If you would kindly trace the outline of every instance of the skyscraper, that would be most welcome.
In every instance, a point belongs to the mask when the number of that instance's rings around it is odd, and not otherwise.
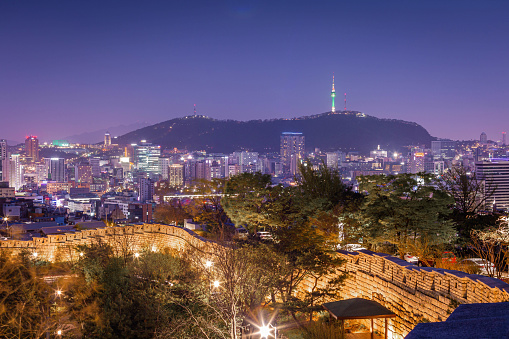
[[[10,168],[9,172],[10,176],[9,182],[10,186],[15,188],[15,190],[19,190],[24,185],[23,176],[23,166],[21,163],[20,155],[18,154],[12,154],[11,157],[10,164]]]
[[[53,181],[60,182],[64,182],[66,181],[65,170],[65,160],[62,158],[46,158],[44,159],[48,169],[48,180]]]
[[[39,142],[36,136],[28,136],[25,141],[25,149],[26,159],[27,157],[30,162],[35,162],[39,161]]]
[[[484,132],[482,132],[480,136],[480,144],[482,145],[486,145],[487,143],[487,134]]]
[[[9,180],[9,160],[7,148],[7,143],[5,139],[1,139],[0,142],[0,181],[8,182]]]
[[[302,159],[304,154],[305,142],[305,138],[303,134],[298,132],[283,132],[280,139],[280,155],[281,161],[283,165],[283,172],[289,174],[295,175],[297,172],[298,165]]]
[[[169,171],[168,175],[169,185],[172,186],[182,186],[184,183],[184,166],[181,164],[173,164],[169,166]]]
[[[104,138],[104,147],[107,148],[111,145],[111,136],[109,132],[106,132]]]
[[[425,154],[423,149],[415,147],[411,149],[411,150],[409,171],[407,172],[416,174],[414,173],[424,172],[425,170],[425,165],[424,167],[425,159]]]
[[[506,132],[502,132],[502,146],[506,146]]]
[[[140,145],[134,145],[134,158],[137,169],[148,174],[153,175],[159,175],[159,160],[161,153],[160,146],[157,146],[142,140]]]
[[[483,180],[487,192],[494,190],[493,194],[487,201],[486,209],[496,201],[497,208],[505,209],[505,210],[509,209],[509,160],[505,158],[503,159],[492,158],[488,161],[476,162],[475,166],[477,175],[479,179]]]

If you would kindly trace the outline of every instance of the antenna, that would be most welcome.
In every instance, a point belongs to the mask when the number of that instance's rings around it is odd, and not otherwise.
[[[196,104],[194,104],[194,114],[196,117]]]
[[[344,109],[346,112],[347,108],[347,93],[344,93]]]

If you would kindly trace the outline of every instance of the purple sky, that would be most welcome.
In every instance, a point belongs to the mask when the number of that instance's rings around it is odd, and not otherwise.
[[[22,141],[27,134],[35,134],[45,141],[83,132],[140,121],[154,123],[191,114],[195,103],[199,113],[215,118],[244,120],[300,116],[330,111],[330,92],[332,72],[336,74],[337,109],[343,109],[343,92],[348,92],[348,108],[379,117],[409,120],[422,124],[433,136],[457,139],[474,139],[484,130],[490,139],[499,140],[503,131],[509,131],[508,111],[509,103],[509,0],[447,0],[253,1],[122,1],[2,0],[0,6],[0,138]]]

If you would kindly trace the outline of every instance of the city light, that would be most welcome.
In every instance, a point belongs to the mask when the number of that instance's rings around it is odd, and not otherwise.
[[[207,260],[205,264],[206,267],[209,268],[213,265],[213,262],[209,260]]]
[[[213,287],[216,288],[218,288],[220,286],[220,282],[217,280],[216,279],[213,283]]]

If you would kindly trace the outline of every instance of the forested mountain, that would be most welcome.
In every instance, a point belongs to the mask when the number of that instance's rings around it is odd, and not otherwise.
[[[124,144],[139,143],[141,139],[159,145],[164,149],[173,148],[192,150],[204,150],[208,152],[232,152],[238,150],[249,150],[261,152],[279,151],[281,132],[302,132],[305,136],[306,150],[312,150],[317,147],[323,150],[335,150],[367,152],[374,149],[379,145],[383,148],[389,150],[399,150],[402,146],[413,145],[426,145],[428,148],[433,137],[421,126],[415,123],[391,119],[381,119],[358,112],[352,111],[347,112],[325,113],[311,116],[289,119],[254,120],[248,121],[218,120],[199,115],[173,119],[133,131],[115,139],[115,143]]]

